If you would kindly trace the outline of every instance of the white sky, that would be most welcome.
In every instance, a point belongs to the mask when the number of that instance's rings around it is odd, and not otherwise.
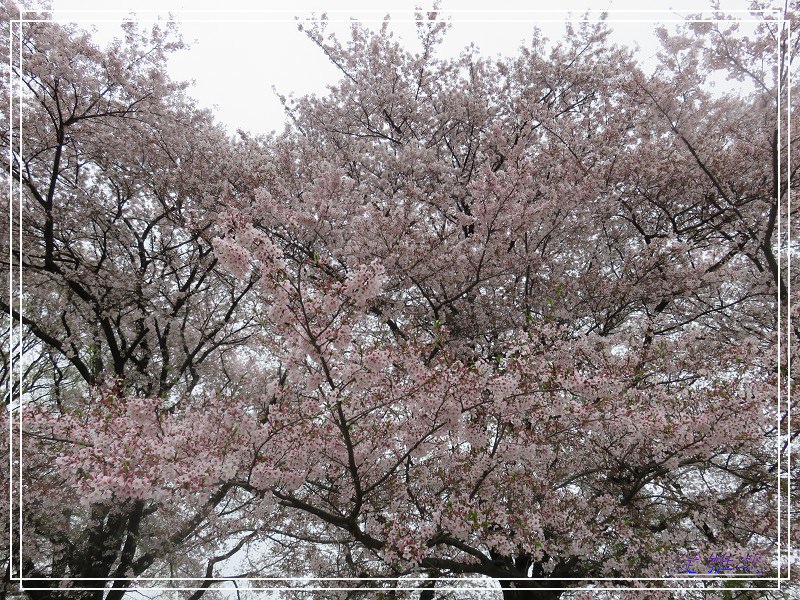
[[[54,18],[79,21],[85,26],[97,25],[96,37],[101,43],[117,34],[118,26],[112,22],[134,11],[141,20],[164,19],[170,14],[181,23],[181,29],[191,48],[173,56],[168,67],[174,80],[195,80],[190,92],[202,107],[213,108],[217,119],[232,132],[239,128],[257,133],[283,129],[284,112],[272,89],[287,94],[324,93],[327,85],[337,82],[338,73],[318,48],[297,29],[295,15],[305,18],[327,11],[330,19],[343,21],[330,28],[346,41],[349,18],[381,20],[385,13],[391,13],[395,35],[411,44],[416,42],[413,23],[414,4],[423,4],[427,10],[432,0],[397,0],[383,4],[357,0],[342,2],[307,1],[295,7],[241,0],[232,0],[224,5],[206,0],[53,0]],[[657,46],[652,30],[654,24],[709,8],[708,1],[624,0],[557,0],[560,10],[553,13],[552,3],[535,0],[526,2],[458,0],[441,0],[440,15],[452,18],[454,25],[447,37],[443,50],[447,54],[455,54],[470,42],[475,42],[485,55],[512,54],[528,36],[533,24],[539,25],[548,38],[557,39],[563,31],[563,22],[569,12],[578,17],[587,9],[595,11],[609,10],[609,20],[619,19],[643,21],[636,23],[612,23],[620,42],[639,44],[646,56],[652,56]],[[747,0],[727,0],[722,2],[723,9],[740,10],[747,8]],[[516,10],[536,12],[499,12]]]

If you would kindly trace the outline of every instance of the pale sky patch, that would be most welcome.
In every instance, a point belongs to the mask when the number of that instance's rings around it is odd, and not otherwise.
[[[395,1],[383,8],[364,0],[345,2],[305,2],[297,7],[240,1],[221,6],[219,2],[176,0],[55,0],[53,17],[57,19],[79,20],[86,27],[95,26],[98,43],[105,43],[120,33],[116,21],[129,17],[132,10],[140,20],[175,19],[191,48],[171,56],[168,68],[174,80],[194,80],[190,93],[202,107],[212,108],[216,118],[232,132],[240,128],[256,133],[282,131],[286,117],[273,88],[283,94],[324,94],[327,87],[338,80],[339,73],[323,54],[297,27],[295,17],[308,18],[326,12],[331,22],[329,29],[343,41],[348,38],[349,20],[372,21],[372,26],[378,28],[385,14],[391,15],[394,34],[412,49],[417,47],[414,23],[414,5],[423,3],[419,0]],[[565,18],[580,18],[586,10],[599,17],[601,11],[608,11],[616,43],[639,45],[644,61],[659,49],[653,30],[655,25],[709,8],[707,4],[654,1],[646,4],[633,0],[561,0],[557,11],[545,2],[512,2],[492,3],[443,0],[439,13],[454,22],[442,48],[443,55],[456,56],[467,44],[476,43],[484,56],[511,55],[528,39],[534,25],[538,25],[546,37],[555,40],[563,35]],[[725,10],[743,10],[748,7],[745,1],[728,0],[721,5]]]

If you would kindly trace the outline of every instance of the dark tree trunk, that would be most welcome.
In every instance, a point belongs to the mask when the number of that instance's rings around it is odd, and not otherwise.
[[[515,581],[500,581],[503,592],[503,600],[558,600],[562,593],[561,591],[545,590],[536,588],[536,584],[544,584],[544,587],[555,587],[559,584],[557,582]]]
[[[144,513],[144,502],[138,501],[129,504],[114,506],[94,505],[91,514],[96,523],[88,530],[85,543],[78,549],[70,553],[61,571],[55,571],[49,576],[42,572],[29,560],[25,561],[23,575],[30,578],[22,587],[41,588],[32,590],[26,589],[25,593],[32,600],[120,600],[130,586],[130,582],[123,579],[130,568],[137,549],[139,526]],[[97,588],[93,590],[72,590],[60,587],[60,574],[63,578],[65,571],[73,577],[87,578],[74,581],[74,588]]]

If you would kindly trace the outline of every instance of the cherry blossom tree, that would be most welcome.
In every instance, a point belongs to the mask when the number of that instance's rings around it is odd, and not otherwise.
[[[787,128],[787,80],[792,54],[785,24],[765,16],[753,37],[701,23],[671,34],[660,30],[664,47],[658,68],[647,73],[626,49],[612,46],[604,25],[584,23],[551,49],[537,36],[516,58],[490,62],[469,49],[454,61],[435,56],[445,26],[432,16],[418,28],[422,51],[413,55],[387,34],[355,26],[346,46],[326,35],[324,23],[307,29],[308,35],[341,71],[343,79],[323,98],[284,99],[294,129],[278,142],[286,174],[258,190],[254,207],[225,222],[228,234],[217,243],[220,260],[240,276],[259,274],[271,352],[282,360],[268,422],[277,428],[262,459],[278,480],[247,479],[254,492],[270,490],[288,521],[275,535],[335,543],[340,552],[331,559],[357,573],[381,576],[477,574],[500,579],[506,598],[552,598],[561,594],[552,590],[606,578],[687,576],[687,559],[725,555],[741,569],[748,554],[776,552],[778,458],[789,442],[785,406],[777,406],[777,310],[791,302],[777,256],[788,249],[775,227],[796,164],[780,164],[791,140],[778,137],[778,121]],[[752,93],[719,95],[708,88],[709,77],[720,71],[755,88]],[[777,574],[776,557],[764,571]]]
[[[234,141],[185,95],[186,84],[171,82],[164,67],[169,53],[183,46],[170,27],[145,31],[127,23],[121,39],[100,50],[85,31],[51,22],[26,23],[21,33],[21,55],[12,52],[11,73],[3,72],[4,107],[8,107],[10,75],[15,86],[15,125],[4,119],[3,140],[13,151],[3,158],[4,170],[21,188],[14,234],[22,237],[22,253],[15,243],[10,249],[15,269],[22,265],[23,297],[0,299],[3,308],[21,327],[16,346],[3,353],[5,375],[12,361],[21,366],[7,389],[6,400],[24,400],[24,428],[44,419],[41,431],[30,430],[23,453],[22,511],[22,576],[52,578],[38,587],[56,586],[60,577],[96,578],[101,582],[140,574],[155,562],[173,561],[179,570],[188,539],[211,534],[213,509],[229,499],[230,485],[210,486],[174,505],[148,494],[135,495],[136,483],[127,482],[126,493],[71,485],[85,478],[79,468],[52,469],[73,450],[102,447],[110,458],[116,450],[137,451],[118,435],[137,433],[112,407],[136,410],[128,398],[158,398],[149,404],[181,416],[201,399],[259,387],[258,374],[245,378],[253,354],[244,346],[258,324],[249,300],[255,281],[240,281],[217,267],[212,245],[214,216],[224,203],[230,209],[240,189],[257,186],[263,161],[257,151],[263,141],[243,135]],[[6,264],[11,223],[4,223],[2,239]],[[47,430],[46,422],[57,429],[71,422],[74,428],[60,436]],[[17,8],[4,5],[5,32]],[[101,418],[108,438],[103,435],[90,418]],[[22,138],[16,127],[21,94]],[[209,400],[193,418],[202,416],[213,401]],[[58,597],[33,591],[31,597]],[[155,463],[138,463],[149,472]],[[4,268],[3,281],[8,290],[8,272]],[[81,430],[92,440],[77,439]]]
[[[290,126],[277,139],[228,141],[174,89],[156,93],[147,86],[172,85],[150,67],[164,62],[133,37],[124,47],[141,61],[98,101],[59,101],[52,66],[21,78],[41,95],[41,152],[20,154],[15,164],[32,200],[44,181],[70,203],[36,206],[28,225],[35,241],[23,261],[39,278],[25,326],[86,382],[67,400],[34,403],[22,424],[31,464],[29,520],[40,536],[29,564],[36,576],[82,573],[113,586],[107,597],[122,595],[124,574],[146,575],[189,555],[178,573],[202,579],[196,598],[220,576],[236,575],[228,559],[242,550],[248,575],[377,578],[363,582],[400,598],[402,586],[416,578],[420,599],[436,597],[437,578],[496,578],[506,600],[597,597],[582,586],[663,588],[668,578],[707,595],[694,573],[718,572],[717,587],[749,587],[747,598],[789,596],[764,589],[785,570],[788,516],[777,509],[798,491],[789,485],[786,452],[797,434],[790,427],[784,393],[797,379],[786,358],[798,348],[797,301],[789,292],[787,224],[799,221],[786,202],[797,175],[796,116],[787,111],[797,40],[787,34],[799,14],[796,3],[779,14],[765,13],[752,33],[733,23],[690,22],[672,31],[658,30],[664,47],[657,68],[644,68],[629,49],[611,44],[605,23],[579,23],[553,46],[538,34],[513,57],[487,60],[471,47],[452,60],[436,54],[447,28],[434,13],[418,16],[419,52],[408,50],[391,35],[388,22],[377,32],[355,24],[346,44],[327,34],[325,20],[304,30],[342,73],[325,97],[284,98]],[[113,112],[114,130],[105,131],[105,116],[59,145],[58,131],[81,110]],[[719,93],[709,85],[720,73],[741,84],[738,93]],[[84,37],[81,58],[108,68]],[[67,493],[74,509],[60,511],[55,485]],[[71,31],[51,51],[78,41]],[[146,218],[155,206],[166,213],[154,223]],[[93,216],[97,196],[110,204]],[[139,291],[145,280],[165,286]],[[156,31],[155,48],[169,49]],[[732,588],[722,598],[744,597]]]

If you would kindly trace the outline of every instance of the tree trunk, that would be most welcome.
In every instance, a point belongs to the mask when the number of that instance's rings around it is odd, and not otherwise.
[[[558,585],[558,582],[514,581],[500,581],[503,592],[503,600],[558,600],[562,593],[561,591],[537,589],[536,585],[542,585],[542,587],[554,587]]]

